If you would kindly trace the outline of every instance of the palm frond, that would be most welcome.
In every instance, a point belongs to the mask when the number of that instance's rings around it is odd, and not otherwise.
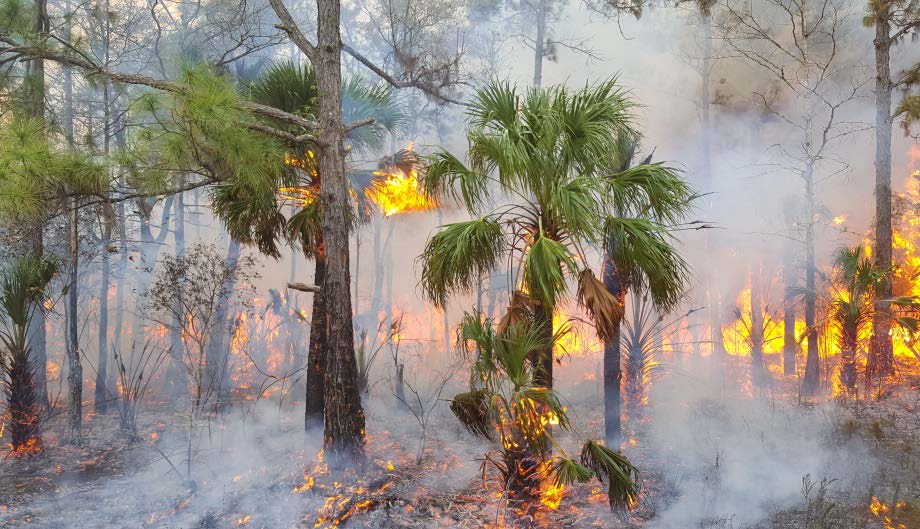
[[[451,402],[450,409],[465,428],[472,434],[494,441],[496,432],[494,416],[491,410],[491,401],[494,396],[488,389],[478,389],[456,395]]]
[[[690,277],[689,266],[672,244],[673,239],[664,227],[644,218],[608,217],[604,226],[608,255],[628,283],[647,291],[657,307],[664,312],[669,311],[679,303],[683,297]]]
[[[599,337],[605,341],[611,339],[623,317],[624,309],[623,303],[617,297],[610,293],[602,281],[598,279],[590,268],[585,268],[579,275],[579,283],[577,297],[580,306],[586,309],[593,321]]]
[[[557,486],[566,485],[571,485],[577,483],[584,483],[590,480],[595,475],[593,471],[572,459],[564,457],[558,457],[552,467],[550,473],[553,476],[554,482]]]
[[[523,264],[525,281],[531,294],[541,301],[545,307],[555,307],[558,300],[564,295],[566,288],[566,273],[573,275],[578,273],[576,259],[569,248],[557,241],[540,233],[527,251]]]
[[[581,464],[593,471],[601,481],[606,483],[608,487],[608,499],[611,509],[625,509],[636,503],[639,493],[639,481],[640,477],[638,471],[625,456],[592,440],[588,440],[583,446],[581,454]]]
[[[495,267],[505,248],[501,224],[489,216],[473,220],[445,225],[438,233],[429,240],[420,259],[422,263],[421,285],[424,293],[436,305],[443,306],[449,293],[468,292],[477,285],[480,277]]]

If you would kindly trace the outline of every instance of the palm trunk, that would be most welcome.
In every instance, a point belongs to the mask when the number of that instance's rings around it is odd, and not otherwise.
[[[312,309],[307,363],[305,405],[305,429],[309,430],[323,426],[324,410],[324,372],[325,360],[328,354],[325,335],[326,325],[326,310],[323,293],[318,292],[313,294]],[[314,277],[314,284],[322,285],[325,279],[326,265],[323,246],[320,240],[316,251]]]
[[[857,339],[858,333],[855,325],[845,324],[841,330],[840,342],[841,358],[841,364],[840,379],[842,384],[849,390],[853,390],[856,385],[856,357]]]
[[[615,325],[613,335],[604,343],[603,370],[604,415],[605,420],[604,429],[606,446],[617,451],[622,442],[621,410],[622,406],[621,385],[622,377],[621,356],[621,321]],[[619,276],[613,261],[605,258],[603,266],[602,278],[605,286],[610,293],[617,297],[625,308],[626,286]]]
[[[892,42],[890,36],[890,19],[887,13],[880,13],[875,16],[876,35],[874,40],[876,71],[875,93],[876,97],[875,196],[876,200],[875,231],[876,244],[875,253],[876,264],[880,270],[888,270],[893,264],[892,250],[891,185],[891,152],[892,130],[891,103],[892,84],[890,73],[890,49]],[[873,320],[873,331],[870,349],[868,371],[870,375],[887,376],[893,374],[894,364],[890,319],[885,317],[883,301],[892,297],[892,285],[890,279],[886,276],[875,291],[876,314]]]
[[[547,345],[539,351],[537,355],[533,359],[533,363],[535,368],[534,379],[534,384],[539,387],[553,388],[553,366],[554,362],[553,355],[553,318],[554,308],[541,304],[535,309],[534,323],[540,332],[541,338]]]
[[[319,95],[318,112],[320,135],[324,140],[320,147],[321,201],[321,230],[325,249],[326,267],[322,288],[325,299],[327,355],[324,376],[324,448],[331,464],[337,466],[364,460],[365,420],[358,389],[353,327],[352,301],[350,293],[349,238],[349,195],[345,169],[344,128],[342,112],[341,44],[340,33],[340,0],[317,0],[317,44],[313,55]]]

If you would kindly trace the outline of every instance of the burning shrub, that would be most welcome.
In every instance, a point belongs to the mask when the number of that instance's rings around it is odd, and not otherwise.
[[[38,404],[35,391],[33,366],[27,337],[30,321],[37,311],[44,310],[45,293],[47,286],[58,270],[57,263],[46,259],[26,257],[15,260],[0,276],[0,302],[4,315],[4,328],[0,333],[0,340],[4,349],[3,370],[6,378],[7,401],[10,418],[11,450],[15,453],[31,454],[41,452],[42,446]]]
[[[470,382],[470,391],[456,395],[451,404],[452,412],[472,434],[502,444],[496,458],[490,455],[485,458],[500,472],[504,489],[510,500],[522,506],[542,501],[545,491],[556,490],[568,484],[586,482],[595,477],[607,485],[610,508],[628,508],[634,503],[638,494],[638,471],[623,455],[590,439],[585,440],[578,461],[566,451],[552,436],[552,426],[570,432],[575,432],[558,393],[552,389],[534,385],[535,368],[528,360],[534,352],[551,345],[546,343],[538,326],[529,320],[510,324],[499,334],[493,321],[478,314],[467,314],[460,326],[459,338],[468,353],[475,355]]]

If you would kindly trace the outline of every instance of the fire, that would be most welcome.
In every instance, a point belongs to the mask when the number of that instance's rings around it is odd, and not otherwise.
[[[246,515],[239,518],[235,521],[235,525],[238,526],[247,526],[252,518],[252,515]]]
[[[387,218],[400,213],[420,211],[428,211],[438,207],[437,202],[425,193],[421,186],[417,170],[410,170],[408,174],[396,168],[391,168],[385,171],[378,171],[373,173],[383,179],[375,183],[365,192],[369,199],[377,205]]]
[[[312,203],[317,198],[317,192],[315,188],[311,186],[287,186],[278,189],[278,195],[287,202],[299,207],[304,207]]]
[[[839,226],[845,222],[846,222],[846,217],[843,215],[839,215],[835,217],[831,220],[832,224]]]
[[[916,524],[920,521],[920,511],[911,503],[903,501],[897,503],[892,506],[881,501],[874,495],[869,506],[869,511],[876,519],[882,521],[884,529],[911,529],[917,526]]]

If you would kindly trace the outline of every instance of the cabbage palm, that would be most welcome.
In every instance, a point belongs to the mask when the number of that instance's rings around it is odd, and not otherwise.
[[[3,312],[4,328],[0,333],[0,342],[3,348],[1,360],[6,381],[6,390],[10,422],[11,447],[14,453],[31,454],[42,450],[39,410],[40,405],[37,401],[34,371],[36,367],[31,356],[27,336],[31,319],[44,310],[47,286],[58,270],[58,263],[46,259],[31,257],[20,257],[13,261],[0,275],[0,308]]]
[[[685,214],[691,191],[674,170],[664,165],[648,163],[629,168],[620,145],[624,137],[635,137],[631,100],[613,79],[577,90],[561,87],[529,89],[524,95],[508,84],[494,84],[478,92],[468,108],[468,164],[445,151],[431,156],[424,183],[431,194],[457,199],[475,219],[446,225],[428,243],[422,255],[421,287],[433,303],[443,305],[451,294],[472,291],[480,277],[508,260],[515,293],[503,326],[516,321],[521,312],[533,312],[546,346],[532,355],[537,386],[552,387],[552,315],[556,305],[570,293],[571,283],[578,282],[577,299],[590,315],[601,338],[611,339],[622,317],[623,301],[619,293],[611,294],[588,264],[588,249],[603,248],[621,267],[622,279],[637,285],[646,285],[657,300],[677,300],[688,269],[671,248],[664,224]],[[491,207],[490,188],[497,187],[509,203]]]
[[[603,243],[604,250],[603,281],[607,290],[616,297],[621,306],[625,306],[627,293],[631,290],[640,293],[658,313],[663,314],[674,308],[681,300],[689,275],[688,265],[675,249],[669,230],[683,222],[690,209],[694,196],[690,188],[676,173],[659,164],[651,163],[651,154],[639,165],[631,166],[638,144],[638,135],[629,132],[620,135],[616,144],[617,155],[615,170],[609,177],[610,182],[622,194],[632,193],[630,200],[615,203],[608,218]],[[615,313],[611,334],[605,338],[603,363],[604,373],[605,440],[609,446],[619,446],[622,438],[621,413],[622,348],[621,329],[625,310]],[[627,347],[632,362],[633,351]],[[637,371],[633,363],[631,373]],[[631,181],[639,181],[635,186]]]
[[[510,500],[522,505],[533,505],[542,482],[551,481],[557,485],[586,482],[594,478],[607,484],[610,507],[630,507],[638,494],[638,472],[625,456],[584,436],[580,456],[577,461],[556,441],[548,424],[570,433],[578,434],[569,419],[567,409],[556,391],[537,383],[538,370],[527,360],[536,352],[552,347],[554,340],[567,331],[562,329],[546,343],[543,332],[532,319],[518,321],[504,327],[481,315],[467,313],[459,327],[459,340],[466,353],[474,357],[469,391],[456,395],[451,403],[451,411],[472,434],[500,444],[499,458],[486,457],[499,471],[501,481]]]
[[[281,243],[298,244],[306,257],[315,263],[313,284],[323,284],[325,272],[325,260],[320,224],[320,205],[315,199],[319,192],[321,175],[315,154],[301,145],[286,145],[284,170],[279,172],[272,185],[254,190],[243,181],[229,181],[214,188],[214,205],[232,237],[241,242],[255,245],[265,254],[279,256]],[[388,89],[371,85],[357,77],[343,82],[343,117],[347,123],[373,117],[373,123],[350,131],[347,137],[352,151],[366,151],[381,147],[387,134],[400,130],[405,116]],[[247,86],[248,95],[253,101],[311,119],[317,111],[318,94],[314,70],[311,66],[287,61],[274,64]],[[325,339],[322,332],[316,332],[326,327],[324,296],[317,291],[313,299],[306,382],[306,426],[321,425],[323,416]],[[278,122],[271,126],[286,129],[294,135],[305,133],[295,126]],[[293,206],[293,213],[285,217],[285,205]],[[365,178],[365,185],[372,185],[370,179]]]

